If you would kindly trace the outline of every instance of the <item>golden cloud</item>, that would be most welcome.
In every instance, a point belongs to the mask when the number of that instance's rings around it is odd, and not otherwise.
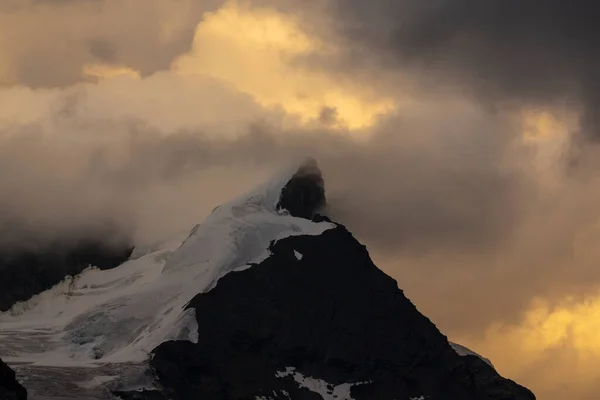
[[[253,96],[258,103],[267,108],[280,108],[291,114],[298,116],[303,122],[322,121],[335,126],[357,129],[373,125],[378,115],[390,112],[396,105],[393,99],[379,96],[367,87],[336,80],[334,76],[323,71],[309,70],[293,64],[298,57],[319,53],[335,51],[333,47],[306,33],[294,18],[270,8],[251,8],[245,3],[230,1],[217,11],[206,14],[204,20],[197,27],[191,52],[180,58],[173,64],[173,69],[182,75],[205,74],[225,81],[239,90]]]
[[[496,323],[488,329],[483,339],[462,341],[472,348],[491,359],[500,372],[528,385],[541,398],[547,399],[562,398],[553,396],[565,395],[565,387],[569,388],[574,397],[579,389],[590,387],[600,378],[600,372],[598,368],[600,357],[600,294],[582,299],[568,297],[557,303],[551,303],[544,299],[539,298],[533,301],[520,323],[516,324]]]
[[[523,113],[521,117],[521,122],[525,140],[532,141],[545,140],[551,138],[556,138],[562,136],[566,136],[569,132],[570,128],[577,122],[578,116],[565,111],[549,110],[543,110],[537,109],[535,110],[528,110]]]
[[[106,64],[90,64],[84,66],[82,73],[84,77],[100,79],[105,79],[112,78],[124,75],[134,78],[140,78],[140,73],[126,66],[114,66]]]

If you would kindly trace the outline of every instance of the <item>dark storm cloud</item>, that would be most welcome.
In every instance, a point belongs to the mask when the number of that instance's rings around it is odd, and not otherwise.
[[[113,45],[105,40],[101,39],[92,39],[88,41],[88,46],[90,53],[100,61],[109,62],[114,62],[116,57],[116,51]]]
[[[520,102],[528,104],[547,104],[565,100],[584,104],[584,127],[587,134],[593,137],[600,137],[598,114],[600,102],[600,54],[597,49],[600,42],[600,8],[594,0],[439,0],[431,1],[409,0],[376,0],[367,2],[358,0],[340,0],[334,2],[340,30],[355,49],[358,45],[371,56],[391,67],[407,70],[427,80],[431,85],[444,84],[449,81],[475,93],[483,100],[493,102]]]
[[[330,125],[335,123],[338,122],[338,112],[337,108],[333,107],[325,107],[321,109],[321,110],[318,118],[319,122],[325,125]]]

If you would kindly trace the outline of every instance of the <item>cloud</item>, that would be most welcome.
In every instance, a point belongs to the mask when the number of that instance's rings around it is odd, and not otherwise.
[[[0,52],[0,83],[25,85],[33,87],[63,87],[85,80],[81,70],[88,64],[101,63],[131,68],[146,76],[158,71],[168,70],[173,60],[188,51],[191,45],[196,25],[201,21],[204,12],[213,9],[220,4],[219,0],[192,1],[160,0],[141,1],[137,0],[126,0],[117,3],[105,0],[87,1],[19,1],[0,8],[0,38],[4,38]]]
[[[522,376],[538,388],[536,395],[541,399],[556,399],[560,396],[579,399],[592,399],[597,397],[598,374],[595,372],[599,355],[599,345],[597,337],[599,305],[600,297],[596,294],[588,297],[578,298],[566,298],[552,306],[543,300],[535,300],[520,324],[509,324],[495,323],[486,332],[485,336],[477,345],[481,351],[495,361],[496,365],[502,365],[501,373]]]
[[[298,116],[303,122],[320,121],[322,109],[333,108],[337,109],[337,119],[332,123],[355,129],[372,125],[379,114],[386,114],[398,106],[390,96],[381,96],[366,85],[341,80],[327,71],[306,69],[295,63],[296,59],[310,55],[335,52],[335,48],[324,42],[317,36],[304,32],[299,20],[272,7],[251,7],[249,2],[228,1],[215,12],[207,13],[202,23],[197,26],[191,51],[177,59],[173,66],[174,70],[183,75],[205,74],[229,82],[239,90],[252,95],[258,103],[267,108],[280,108],[290,114]]]
[[[433,2],[378,0],[371,2],[333,0],[330,4],[335,16],[332,20],[354,58],[349,66],[361,65],[357,55],[366,59],[375,59],[380,66],[407,71],[430,90],[452,83],[463,91],[468,91],[478,96],[479,100],[498,105],[509,103],[546,105],[564,102],[575,108],[583,106],[585,114],[583,128],[588,137],[598,137],[600,130],[597,121],[600,56],[596,50],[596,39],[600,34],[600,29],[596,23],[597,9],[591,0],[562,1],[558,0],[542,1],[494,0],[485,1],[463,0],[456,1],[442,0]]]

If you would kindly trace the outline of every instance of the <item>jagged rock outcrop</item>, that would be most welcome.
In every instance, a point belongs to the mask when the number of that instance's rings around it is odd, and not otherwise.
[[[16,380],[16,375],[14,371],[0,359],[0,400],[27,400],[27,392],[25,388]]]
[[[13,250],[5,249],[0,249],[0,311],[8,311],[17,301],[25,301],[33,296],[51,288],[69,275],[74,276],[78,274],[90,265],[103,269],[110,269],[118,266],[128,259],[134,249],[128,245],[106,244],[96,240],[83,240],[74,244],[56,245],[49,245],[42,248]]]
[[[284,187],[281,192],[277,208],[287,210],[293,216],[310,219],[326,202],[324,182],[321,171],[317,165],[316,160],[312,159],[307,159]]]

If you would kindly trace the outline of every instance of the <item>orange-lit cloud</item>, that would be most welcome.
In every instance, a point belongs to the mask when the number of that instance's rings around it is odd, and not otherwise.
[[[529,141],[545,140],[567,135],[570,128],[577,122],[577,115],[570,115],[564,112],[558,114],[557,112],[546,110],[528,110],[522,113],[522,124],[525,139]]]
[[[309,70],[294,65],[295,58],[315,53],[336,51],[333,47],[302,31],[298,22],[291,17],[269,8],[252,8],[246,3],[231,1],[215,12],[207,14],[197,28],[192,51],[174,63],[174,70],[184,75],[203,74],[224,80],[243,92],[251,94],[264,107],[279,107],[291,114],[299,116],[303,122],[318,121],[329,108],[332,115],[326,116],[332,125],[357,129],[372,125],[379,114],[384,114],[395,108],[395,100],[377,95],[365,85],[343,83],[336,80],[335,76],[322,72]]]
[[[115,77],[124,75],[140,79],[140,75],[139,71],[136,71],[131,68],[124,66],[114,66],[106,64],[91,64],[84,66],[82,73],[85,77],[100,79],[114,78]]]
[[[553,397],[552,392],[565,394],[564,389],[570,387],[574,400],[578,398],[577,393],[593,385],[600,377],[598,368],[600,357],[600,296],[593,296],[583,299],[566,298],[557,304],[551,305],[547,300],[541,299],[534,301],[519,324],[509,324],[497,323],[489,328],[484,339],[471,341],[472,347],[492,360],[500,372],[521,381],[525,380],[541,399],[558,399],[564,397]]]

